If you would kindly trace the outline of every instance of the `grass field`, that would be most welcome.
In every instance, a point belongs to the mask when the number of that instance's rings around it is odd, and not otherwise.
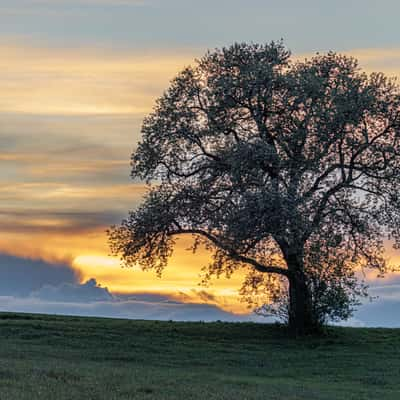
[[[360,400],[365,399],[400,400],[400,330],[380,329],[332,328],[325,337],[296,340],[289,338],[282,327],[260,324],[194,323],[139,321],[0,313],[0,400],[69,399],[230,399],[287,399],[331,399]]]

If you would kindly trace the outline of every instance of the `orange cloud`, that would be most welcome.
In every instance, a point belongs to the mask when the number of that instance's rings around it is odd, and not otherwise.
[[[0,45],[0,67],[2,71],[0,78],[2,93],[0,100],[0,111],[10,113],[68,115],[109,115],[115,114],[144,115],[150,111],[156,99],[168,85],[169,80],[186,65],[191,64],[198,54],[181,51],[142,53],[99,48],[73,49],[58,49],[22,45],[17,43],[7,43],[3,41]],[[355,49],[346,53],[359,59],[362,67],[368,71],[381,71],[391,75],[400,76],[400,49]],[[299,55],[295,58],[302,58],[306,55]]]
[[[30,47],[3,43],[0,46],[0,67],[2,71],[0,78],[2,93],[0,100],[0,111],[12,113],[34,114],[76,115],[99,114],[144,114],[150,111],[156,97],[160,95],[170,79],[185,65],[192,61],[194,55],[174,53],[142,54],[99,49],[89,49],[79,50]]]

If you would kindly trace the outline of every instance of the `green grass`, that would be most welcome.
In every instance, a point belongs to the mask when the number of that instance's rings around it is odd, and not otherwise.
[[[280,326],[256,324],[156,322],[0,313],[0,400],[69,399],[204,399],[208,400],[225,399],[281,399],[288,400],[313,399],[358,400],[369,399],[400,400],[400,330],[390,329],[331,328],[326,336],[318,338],[291,339]]]

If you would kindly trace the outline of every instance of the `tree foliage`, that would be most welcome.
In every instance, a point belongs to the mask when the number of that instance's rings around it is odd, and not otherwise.
[[[302,61],[292,61],[290,53],[280,41],[262,45],[240,43],[208,53],[193,66],[185,68],[174,80],[143,123],[142,139],[132,157],[132,177],[152,183],[142,205],[109,232],[111,248],[128,265],[140,264],[144,269],[155,269],[159,274],[166,265],[178,234],[192,234],[196,245],[203,242],[213,253],[213,262],[208,266],[207,275],[231,274],[240,268],[248,268],[247,294],[262,287],[270,292],[272,300],[282,298],[282,289],[272,289],[272,282],[286,281],[288,320],[295,333],[302,334],[329,318],[344,318],[348,316],[357,295],[364,292],[355,275],[355,269],[372,268],[383,274],[387,268],[384,256],[384,239],[390,239],[400,247],[400,198],[398,192],[400,180],[400,92],[396,82],[380,73],[368,75],[361,71],[355,59],[331,52]]]

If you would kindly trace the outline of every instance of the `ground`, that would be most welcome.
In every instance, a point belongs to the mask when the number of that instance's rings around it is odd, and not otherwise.
[[[242,323],[190,323],[143,321],[0,313],[0,400],[71,399],[161,399],[205,399],[209,400],[226,399],[327,400],[400,399],[400,329],[330,328],[323,337],[298,339],[288,337],[283,327],[273,325]]]

